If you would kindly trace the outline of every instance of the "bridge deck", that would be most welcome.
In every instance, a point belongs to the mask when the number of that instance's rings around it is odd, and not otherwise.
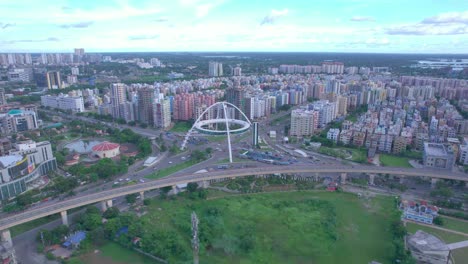
[[[179,184],[225,178],[281,173],[354,173],[385,174],[400,175],[414,177],[421,176],[433,178],[457,180],[468,182],[468,174],[456,173],[445,171],[386,167],[366,166],[362,165],[356,166],[339,166],[289,165],[287,166],[272,166],[253,168],[237,169],[208,172],[200,174],[190,173],[145,182],[137,184],[108,190],[96,193],[78,196],[46,206],[36,208],[32,208],[17,214],[0,219],[0,230],[4,230],[17,225],[40,218],[74,208],[107,200],[126,195],[160,188]]]

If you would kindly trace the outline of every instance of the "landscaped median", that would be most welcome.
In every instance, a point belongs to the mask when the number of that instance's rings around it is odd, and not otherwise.
[[[156,179],[164,177],[170,175],[179,171],[190,167],[206,160],[208,158],[207,157],[206,153],[200,151],[196,152],[195,151],[191,154],[192,158],[182,163],[177,164],[160,170],[156,170],[155,172],[151,174],[146,176],[145,178],[150,179]]]

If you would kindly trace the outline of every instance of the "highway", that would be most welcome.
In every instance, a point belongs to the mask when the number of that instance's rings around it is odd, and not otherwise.
[[[112,199],[134,193],[142,192],[179,184],[194,182],[207,181],[217,179],[241,177],[253,175],[299,173],[353,173],[386,174],[399,175],[407,177],[427,177],[439,179],[447,179],[468,182],[468,175],[454,172],[422,169],[415,169],[388,167],[382,167],[358,165],[351,166],[347,165],[335,165],[331,166],[323,165],[297,165],[278,166],[265,164],[264,166],[253,168],[248,168],[220,170],[198,174],[190,173],[175,175],[169,177],[121,187],[90,194],[84,194],[62,201],[40,207],[32,208],[17,214],[0,219],[0,230],[5,230],[11,227],[46,216],[68,210],[74,208]]]

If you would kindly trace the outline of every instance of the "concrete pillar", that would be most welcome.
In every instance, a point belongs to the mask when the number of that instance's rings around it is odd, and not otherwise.
[[[343,172],[342,174],[341,172],[341,178],[340,176],[341,184],[346,184],[347,173]]]
[[[173,194],[176,195],[178,192],[177,187],[178,186],[174,185],[172,187]]]
[[[61,214],[62,224],[68,226],[69,226],[68,218],[66,209],[65,211],[61,211],[60,214]]]
[[[113,207],[113,203],[112,199],[106,201],[107,208]]]
[[[317,171],[314,176],[314,179],[317,183],[319,180],[319,174]]]
[[[465,183],[465,188],[468,188],[468,181],[466,182]]]
[[[11,246],[13,246],[13,244],[10,231],[7,229],[2,231],[1,232],[1,241],[7,243]]]
[[[436,178],[431,178],[431,188],[434,189],[435,188],[438,181],[438,179]]]
[[[101,211],[104,212],[107,210],[107,206],[106,201],[101,201]]]
[[[142,191],[140,193],[140,197],[142,201],[146,198],[144,198],[144,193],[146,192]]]
[[[405,176],[400,176],[399,182],[400,184],[404,184]]]
[[[374,185],[375,174],[369,174],[369,183],[370,185]]]

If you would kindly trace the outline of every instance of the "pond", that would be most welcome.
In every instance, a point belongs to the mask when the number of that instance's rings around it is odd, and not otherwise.
[[[79,140],[65,145],[65,149],[66,148],[77,153],[84,154],[89,153],[91,152],[93,147],[98,144],[102,142],[103,141],[95,140]]]

